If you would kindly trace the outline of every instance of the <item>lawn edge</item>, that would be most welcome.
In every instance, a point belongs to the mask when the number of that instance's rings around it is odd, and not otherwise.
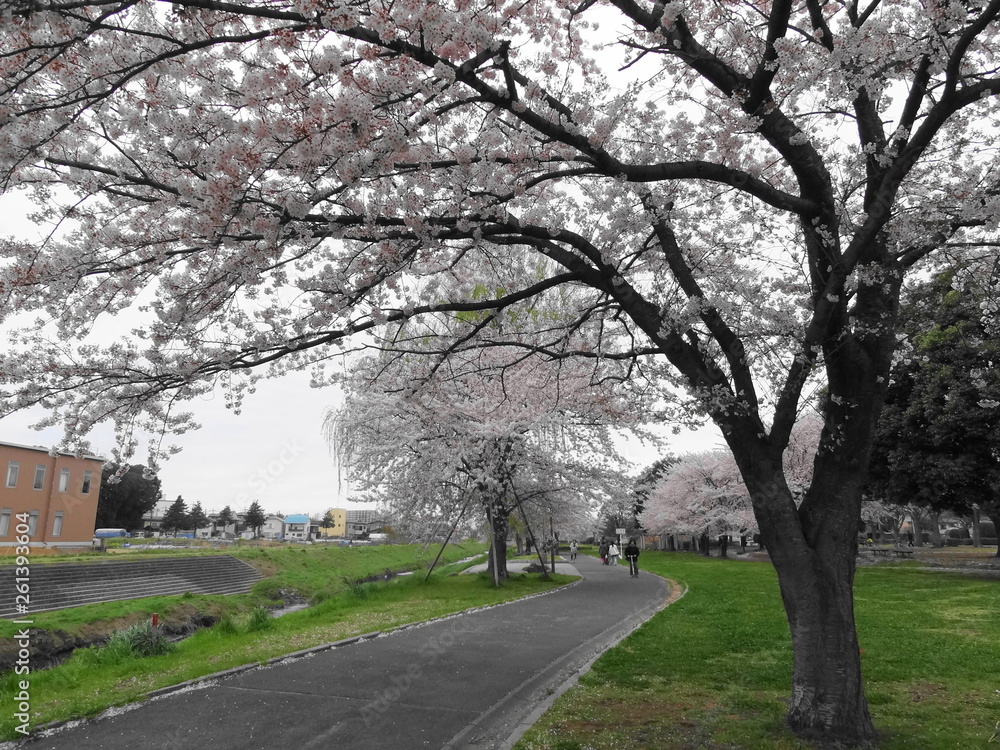
[[[577,580],[540,592],[498,603],[469,608],[426,620],[404,624],[384,630],[374,631],[268,658],[264,661],[245,664],[208,674],[147,692],[139,699],[122,704],[110,706],[93,716],[49,722],[38,726],[24,739],[0,742],[0,750],[10,750],[21,747],[25,743],[45,738],[65,729],[126,712],[147,702],[175,693],[207,688],[219,680],[247,672],[266,668],[281,663],[289,663],[325,651],[380,637],[388,637],[399,632],[495,608],[564,590],[577,585],[584,579],[581,575]]]
[[[654,575],[664,580],[668,585],[668,595],[650,616],[622,632],[618,638],[582,665],[539,704],[514,730],[501,744],[497,746],[497,750],[512,750],[528,730],[532,728],[562,695],[574,687],[582,676],[590,671],[594,663],[611,650],[619,645],[639,628],[666,608],[680,600],[688,593],[689,587],[671,578],[654,573],[647,572],[648,575]]]

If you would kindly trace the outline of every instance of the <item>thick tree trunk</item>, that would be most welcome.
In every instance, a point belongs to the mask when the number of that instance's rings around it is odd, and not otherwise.
[[[940,532],[939,513],[932,510],[929,514],[930,534],[933,547],[940,548],[944,546],[943,540]]]
[[[808,565],[786,567],[779,575],[792,635],[793,661],[792,691],[787,720],[790,727],[800,736],[819,739],[837,738],[849,744],[865,745],[874,739],[874,728],[865,697],[861,672],[859,644],[856,635],[853,604],[853,559],[845,559],[844,555],[819,552],[812,555]]]
[[[913,528],[914,542],[914,546],[919,547],[923,547],[923,542],[922,538],[923,530],[922,526],[920,522],[918,513],[913,513],[911,516]]]
[[[809,511],[796,510],[778,462],[769,468],[759,456],[749,482],[764,541],[777,573],[792,639],[793,674],[787,722],[794,733],[805,739],[838,742],[848,746],[871,746],[876,736],[864,692],[853,605],[853,585],[857,547],[857,520],[860,516],[860,483],[847,466],[816,466],[824,479],[810,488]],[[857,513],[851,512],[851,504],[856,505]]]
[[[981,504],[981,513],[987,516],[993,524],[995,529],[994,536],[1000,535],[1000,501],[995,502]],[[1000,543],[998,543],[996,557],[1000,559]]]

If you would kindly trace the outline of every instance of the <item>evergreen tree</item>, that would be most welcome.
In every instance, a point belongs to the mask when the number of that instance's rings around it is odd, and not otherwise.
[[[334,517],[332,509],[328,509],[325,514],[320,523],[321,528],[328,529],[336,527],[336,521]]]
[[[636,479],[633,490],[634,502],[633,516],[637,518],[641,516],[652,491],[661,480],[669,474],[673,467],[681,461],[678,457],[668,454],[647,467]]]
[[[260,531],[266,520],[266,517],[258,501],[254,500],[244,514],[244,520],[248,528],[252,530],[255,538],[259,537]]]
[[[978,295],[963,287],[961,269],[953,268],[914,289],[902,311],[905,337],[893,368],[886,403],[879,423],[868,492],[895,505],[926,507],[932,515],[947,510],[970,516],[976,504],[995,521],[1000,510],[996,500],[1000,484],[1000,471],[996,458],[1000,451],[1000,344],[988,329],[992,319],[985,313]]]
[[[218,519],[217,523],[224,532],[230,524],[233,524],[236,519],[235,515],[230,506],[226,505],[218,515]]]
[[[203,509],[200,501],[195,503],[188,515],[188,525],[195,530],[209,526],[210,520]]]
[[[161,523],[162,528],[168,530],[172,530],[175,536],[180,529],[189,527],[189,515],[187,509],[186,503],[180,494],[165,513]]]
[[[160,481],[155,475],[147,476],[147,469],[139,465],[121,467],[113,463],[108,463],[103,467],[96,519],[96,526],[100,528],[124,528],[131,531],[142,529],[144,525],[144,516],[151,511],[162,497]]]

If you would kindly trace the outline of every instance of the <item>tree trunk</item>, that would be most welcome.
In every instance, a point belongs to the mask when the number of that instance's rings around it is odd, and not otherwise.
[[[981,504],[981,513],[986,515],[994,525],[994,536],[1000,536],[1000,501],[995,501]],[[1000,559],[1000,543],[998,541],[996,557]]]
[[[864,692],[853,606],[853,560],[846,560],[839,555],[830,556],[815,552],[807,565],[786,569],[779,575],[792,635],[793,659],[792,691],[787,720],[790,727],[800,736],[818,739],[838,738],[849,744],[866,744],[874,740],[874,729]]]
[[[786,720],[791,730],[804,739],[838,742],[848,746],[868,746],[874,742],[875,732],[864,692],[853,605],[853,585],[857,547],[857,520],[860,516],[861,481],[849,461],[830,460],[829,456],[817,459],[815,479],[801,510],[796,509],[777,458],[768,468],[767,456],[752,457],[747,485],[751,491],[763,541],[775,567],[791,635],[793,663],[791,695]]]
[[[489,558],[488,571],[493,579],[495,587],[499,587],[502,581],[508,577],[506,561],[506,551],[509,528],[509,515],[501,509],[496,511],[491,505],[487,510],[491,533],[491,552]]]
[[[707,533],[703,533],[700,537],[699,543],[700,543],[702,550],[702,554],[705,556],[710,556],[710,544],[709,537]]]
[[[911,514],[914,539],[914,546],[918,547],[922,547],[923,545],[922,537],[923,531],[919,518],[919,514],[915,512]]]
[[[939,520],[940,514],[934,510],[928,513],[929,518],[930,532],[933,547],[940,548],[944,546],[943,540],[940,531],[940,527]]]
[[[720,557],[725,558],[727,557],[727,550],[729,537],[726,535],[721,535],[719,538],[720,553]]]

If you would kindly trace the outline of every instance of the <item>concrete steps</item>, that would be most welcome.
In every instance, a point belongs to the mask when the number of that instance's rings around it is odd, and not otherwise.
[[[179,595],[188,592],[200,594],[228,594],[245,593],[264,576],[255,568],[229,555],[212,555],[143,560],[112,561],[76,563],[30,564],[29,601],[26,614],[17,610],[16,567],[10,565],[0,566],[0,617],[15,618],[33,613],[94,603],[166,595]]]

